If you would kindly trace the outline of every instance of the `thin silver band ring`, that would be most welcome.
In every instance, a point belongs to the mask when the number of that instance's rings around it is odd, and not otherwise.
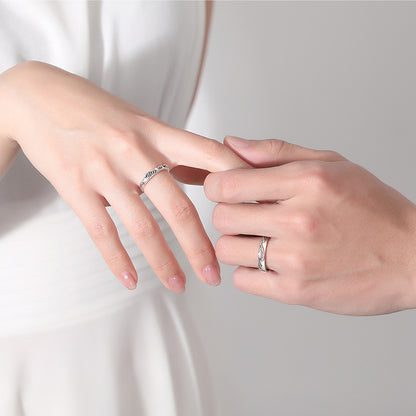
[[[142,180],[139,185],[141,191],[144,192],[144,187],[155,175],[163,170],[167,170],[169,173],[169,168],[167,164],[163,164],[163,165],[158,166],[152,170],[148,171],[144,176]]]
[[[263,236],[261,241],[259,245],[258,254],[258,269],[263,272],[266,272],[267,270],[265,258],[266,254],[267,245],[270,239],[270,237]]]

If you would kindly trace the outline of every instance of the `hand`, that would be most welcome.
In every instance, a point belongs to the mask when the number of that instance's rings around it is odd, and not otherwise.
[[[229,136],[224,142],[241,157],[258,169],[233,170],[209,175],[205,182],[205,192],[209,199],[218,203],[213,214],[213,224],[223,235],[216,243],[217,258],[224,263],[239,266],[234,273],[234,284],[242,291],[267,297],[289,304],[298,304],[339,314],[358,315],[382,314],[415,307],[416,251],[416,221],[415,206],[402,195],[365,170],[333,152],[307,149],[279,140],[247,141]],[[269,271],[263,273],[257,269],[257,254],[260,241],[260,236],[271,236],[266,252],[266,265]],[[247,201],[265,201],[256,204]]]
[[[182,292],[185,287],[185,276],[164,238],[158,225],[142,201],[138,184],[146,172],[166,162],[172,170],[178,167],[179,177],[199,183],[207,172],[246,166],[230,149],[215,141],[171,127],[152,117],[130,104],[101,89],[87,80],[52,66],[38,62],[25,62],[0,75],[0,142],[17,142],[30,161],[51,183],[79,217],[113,273],[131,290],[136,286],[137,274],[127,253],[121,243],[115,226],[104,206],[112,205],[153,269],[165,286],[177,292]],[[176,235],[197,275],[202,281],[215,285],[220,283],[219,268],[214,249],[204,230],[195,208],[171,175],[164,171],[155,176],[145,187],[145,192],[167,221]]]

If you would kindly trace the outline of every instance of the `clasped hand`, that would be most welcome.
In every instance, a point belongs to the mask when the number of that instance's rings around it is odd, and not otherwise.
[[[242,291],[267,297],[289,304],[297,304],[341,314],[362,315],[382,314],[415,307],[416,249],[416,221],[415,206],[400,193],[383,183],[370,173],[334,152],[307,149],[279,140],[248,141],[233,137],[226,137],[225,144],[256,169],[241,169],[209,174],[205,181],[205,192],[209,199],[218,203],[213,212],[213,223],[216,229],[223,234],[216,243],[217,258],[224,263],[239,266],[233,274],[235,286]],[[266,265],[269,271],[265,272],[257,270],[257,253],[262,235],[270,237],[266,253]]]

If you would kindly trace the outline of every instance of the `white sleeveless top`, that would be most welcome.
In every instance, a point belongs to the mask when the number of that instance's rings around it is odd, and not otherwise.
[[[113,1],[97,2],[15,1],[0,1],[0,72],[26,60],[40,60],[88,78],[105,89],[170,124],[179,127],[184,126],[195,88],[202,50],[205,25],[205,2],[171,2]],[[140,300],[138,296],[149,290],[164,290],[125,228],[111,207],[107,208],[118,228],[121,240],[131,257],[139,275],[138,288],[134,291],[126,290],[110,271],[78,218],[50,184],[21,153],[0,182],[0,337],[59,327],[99,316]],[[180,251],[172,232],[145,195],[145,202],[159,223],[167,241],[176,254]]]

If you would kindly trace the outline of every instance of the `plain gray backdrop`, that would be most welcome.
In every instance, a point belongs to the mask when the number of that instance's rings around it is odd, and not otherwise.
[[[231,134],[249,138],[266,138],[279,137],[308,147],[335,150],[369,170],[415,202],[416,108],[416,3],[410,2],[257,2],[221,2],[215,4],[206,61],[197,98],[187,126],[188,130],[222,141],[225,135]],[[305,416],[346,415],[416,415],[416,314],[415,310],[375,317],[348,317],[316,311],[299,306],[290,306],[239,292],[232,285],[232,267],[222,266],[223,284],[217,288],[208,288],[191,278],[186,295],[200,328],[201,339],[209,355],[210,370],[215,382],[214,390],[219,414],[244,416],[263,415]],[[211,226],[212,203],[207,202],[201,188],[187,187],[214,243],[219,235]]]

